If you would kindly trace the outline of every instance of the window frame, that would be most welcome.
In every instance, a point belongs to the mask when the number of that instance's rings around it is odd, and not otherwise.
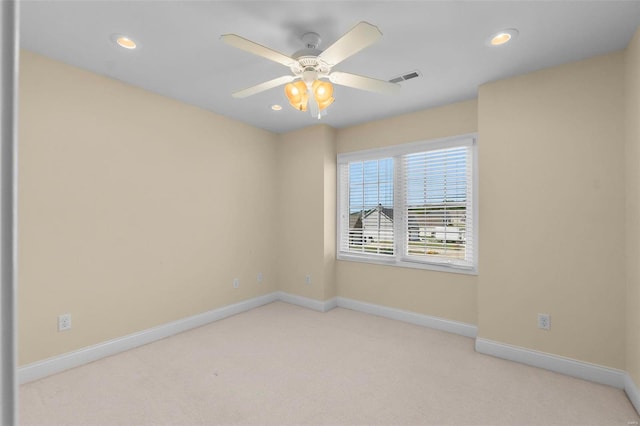
[[[478,151],[477,134],[473,133],[456,136],[408,143],[386,147],[337,154],[336,247],[336,256],[337,260],[367,263],[474,275],[478,275],[478,249],[479,245],[478,236]],[[444,261],[436,261],[425,259],[406,258],[405,251],[406,240],[408,236],[405,230],[405,194],[401,193],[403,187],[401,183],[403,172],[402,159],[404,155],[457,147],[468,146],[471,151],[471,193],[471,233],[472,239],[471,254],[471,266],[451,264]],[[342,215],[343,210],[349,210],[348,191],[344,191],[345,184],[342,178],[343,168],[352,162],[378,160],[392,157],[394,173],[393,189],[394,213],[394,255],[365,254],[341,251],[344,222]],[[346,221],[347,230],[349,219],[347,215]]]

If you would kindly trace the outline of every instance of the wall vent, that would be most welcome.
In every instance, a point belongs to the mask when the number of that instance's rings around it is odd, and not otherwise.
[[[419,77],[421,75],[420,71],[416,70],[415,70],[391,79],[391,80],[388,81],[392,83],[397,83]]]

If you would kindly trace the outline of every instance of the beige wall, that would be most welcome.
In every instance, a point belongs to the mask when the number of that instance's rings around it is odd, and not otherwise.
[[[321,124],[280,136],[23,51],[20,79],[19,324],[21,365],[277,290],[324,301],[339,296],[478,325],[481,337],[617,368],[627,368],[637,384],[640,378],[640,223],[639,34],[625,54],[612,54],[481,86],[478,99],[337,130]],[[479,131],[480,209],[480,275],[476,276],[341,261],[335,262],[336,152],[341,153]],[[73,330],[57,333],[56,315],[67,312],[73,314]],[[536,329],[536,313],[551,313],[553,329],[547,332]],[[232,289],[232,278],[241,278],[240,289]],[[256,273],[263,272],[265,281],[258,285]],[[306,274],[313,276],[311,286],[303,283]]]
[[[324,179],[323,199],[324,205],[324,278],[323,282],[324,288],[324,300],[337,297],[337,285],[335,273],[336,257],[336,232],[337,172],[336,135],[335,129],[325,126],[325,135],[322,139],[324,155],[324,161],[323,165]]]
[[[623,54],[615,53],[480,86],[478,104],[480,191],[480,268],[478,300],[480,337],[615,368],[624,368],[625,321],[624,128]],[[537,328],[537,313],[550,313],[552,330],[544,331]]]
[[[275,251],[277,136],[240,123],[25,51],[22,52],[20,73],[19,222],[19,357],[21,365],[155,326],[276,290]],[[72,330],[56,332],[57,314],[72,313]],[[240,279],[240,289],[231,288],[234,276]],[[257,272],[264,273],[264,283],[257,283]]]
[[[625,64],[626,144],[626,194],[627,198],[626,211],[626,229],[627,237],[626,252],[627,280],[626,331],[627,350],[626,355],[626,368],[636,384],[640,386],[640,28],[626,50]]]
[[[337,133],[337,153],[343,153],[371,149],[411,142],[427,140],[469,133],[475,133],[477,129],[477,100],[471,100],[441,107],[425,110],[345,128],[339,129]]]
[[[336,264],[336,277],[339,296],[467,323],[477,324],[477,276],[359,263],[339,260]],[[341,153],[476,132],[477,128],[477,102],[473,100],[360,125],[338,130],[337,135],[337,150]]]
[[[335,178],[336,174],[335,131],[326,125],[318,125],[281,135],[278,146],[278,201],[279,211],[278,282],[279,290],[292,294],[322,301],[335,297],[336,293],[334,268],[335,260]],[[305,275],[311,275],[311,284],[305,284]]]

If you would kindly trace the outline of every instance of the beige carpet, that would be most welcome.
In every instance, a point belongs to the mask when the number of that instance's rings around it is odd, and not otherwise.
[[[117,425],[310,424],[347,425],[382,424],[427,425],[627,425],[640,420],[623,391],[609,387],[475,353],[472,339],[339,308],[324,314],[280,302],[276,302],[230,318],[23,386],[20,390],[20,417],[22,425]]]

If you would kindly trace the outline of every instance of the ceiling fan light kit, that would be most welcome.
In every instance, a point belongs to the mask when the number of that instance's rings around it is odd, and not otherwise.
[[[222,35],[221,39],[227,44],[284,65],[288,67],[293,75],[282,76],[234,93],[232,97],[243,98],[285,84],[284,92],[292,107],[300,111],[309,111],[313,117],[321,118],[326,112],[326,108],[334,102],[332,83],[357,89],[380,93],[391,93],[399,91],[399,84],[343,72],[332,72],[332,68],[347,58],[372,44],[380,38],[382,34],[377,27],[366,22],[360,22],[325,50],[319,50],[320,36],[312,32],[306,33],[301,37],[305,47],[297,52],[291,57],[233,34]]]
[[[308,84],[303,81],[297,81],[293,83],[288,83],[285,87],[285,94],[288,99],[290,104],[296,109],[300,111],[307,111],[307,106],[309,99],[309,93],[313,93],[314,100],[318,105],[318,110],[320,111],[325,110],[328,106],[332,104],[334,100],[333,96],[333,85],[329,82],[318,80],[316,80],[311,83],[311,90],[308,89]]]

